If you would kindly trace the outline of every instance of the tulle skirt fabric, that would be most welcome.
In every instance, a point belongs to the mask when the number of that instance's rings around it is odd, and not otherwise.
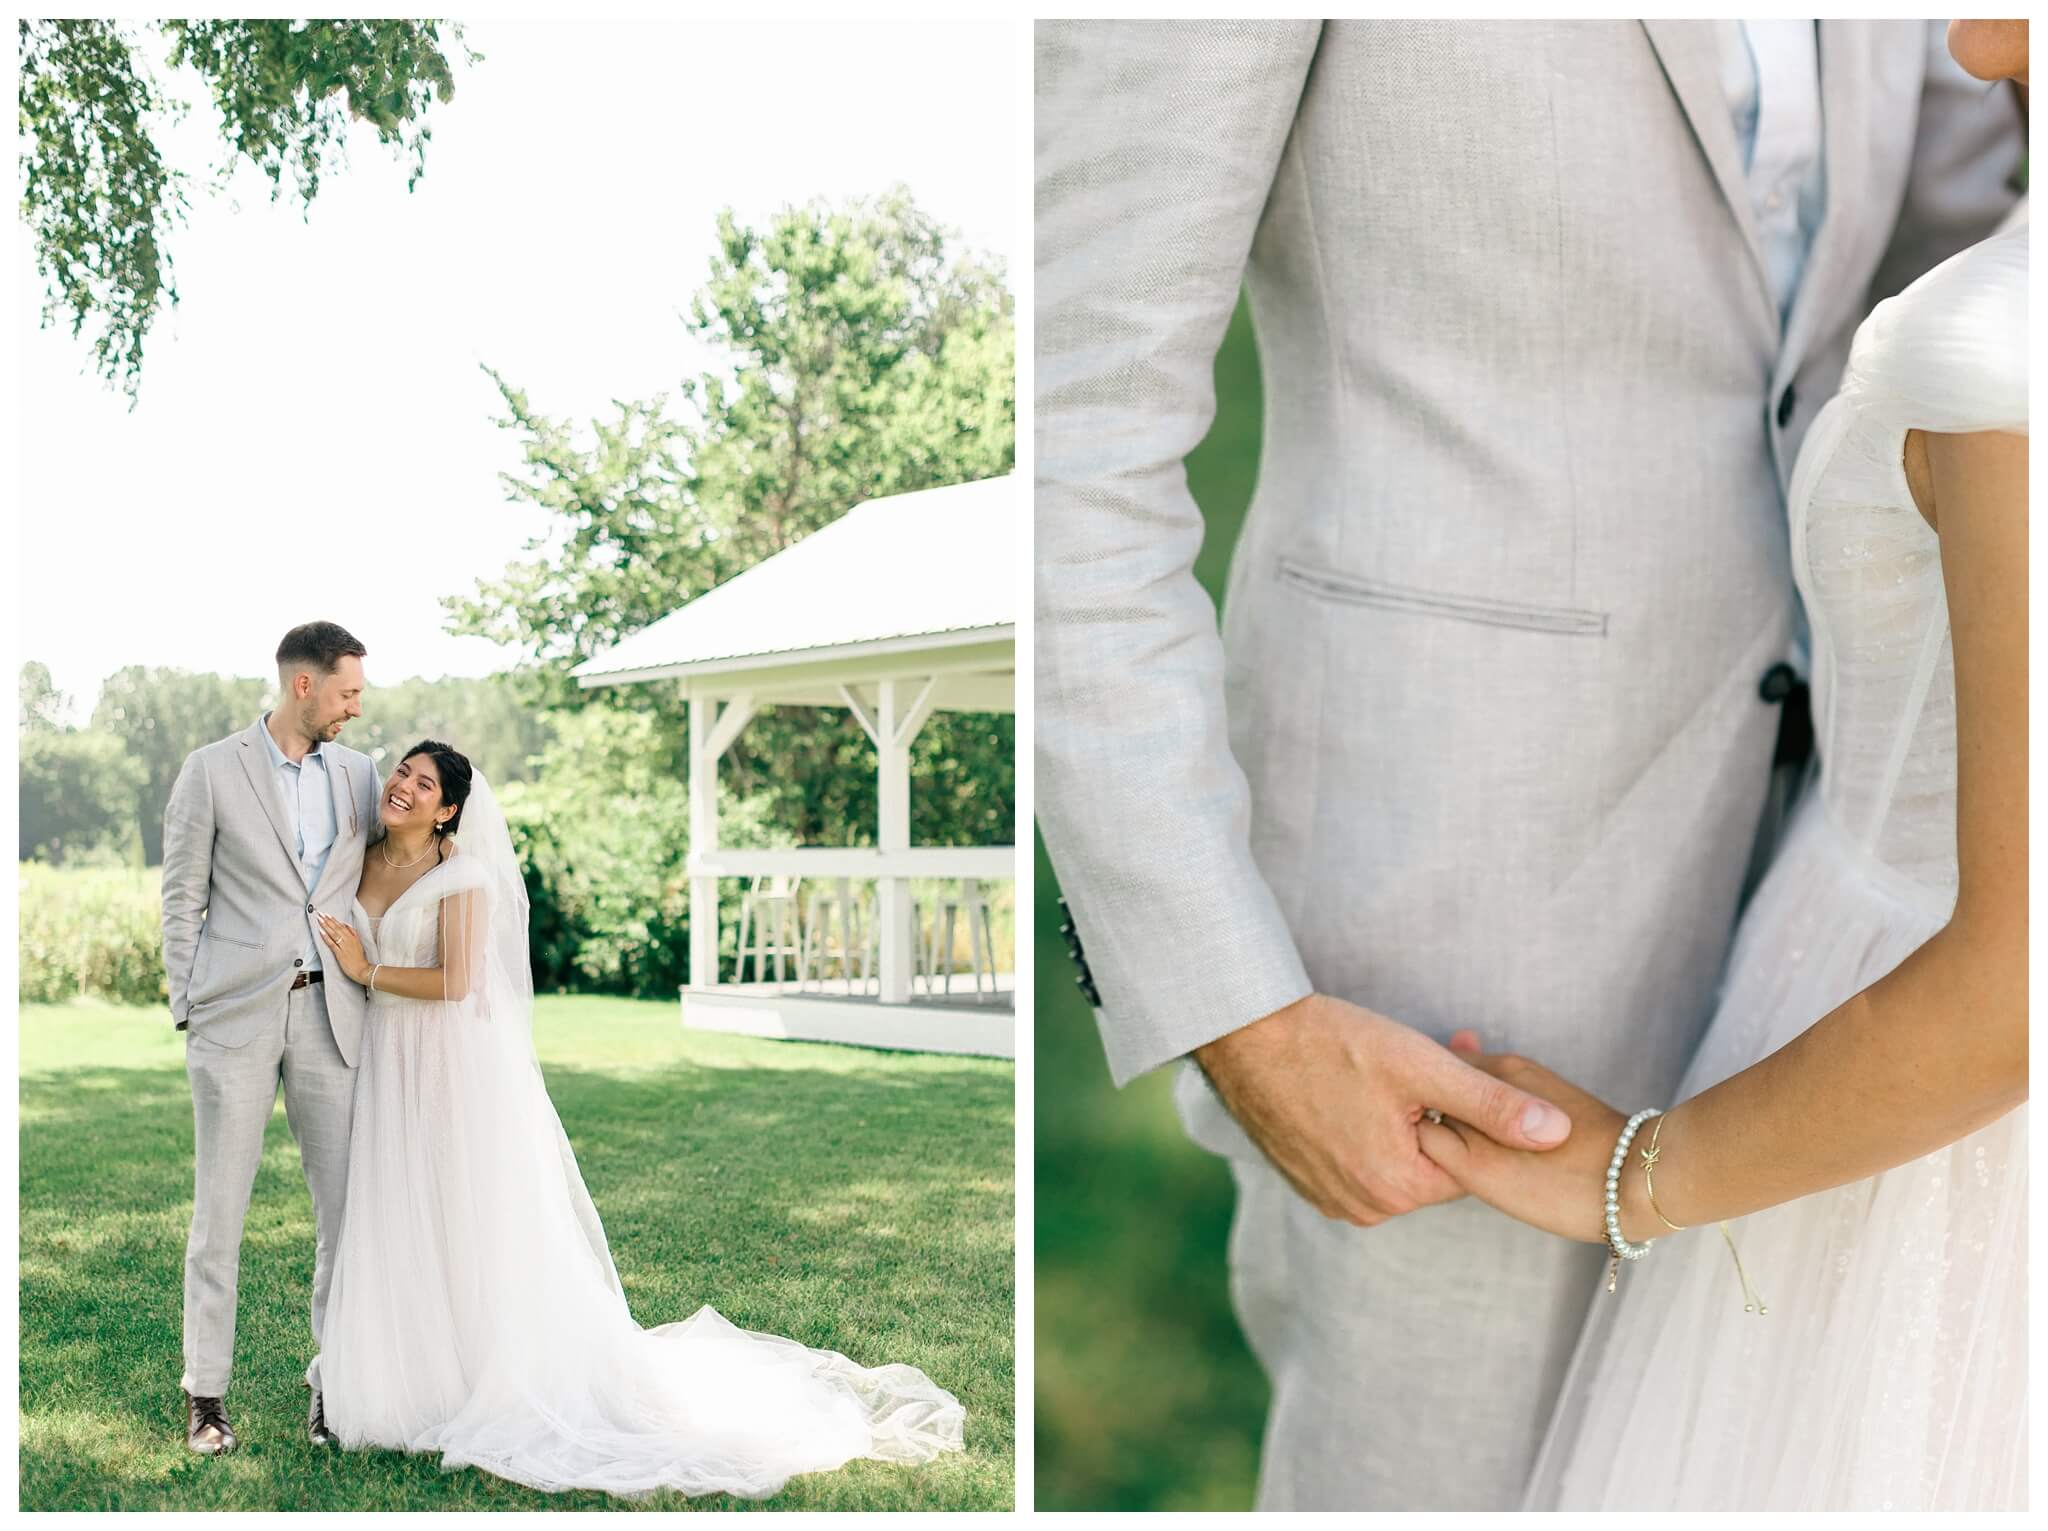
[[[963,1409],[952,1396],[911,1366],[860,1367],[839,1354],[736,1328],[707,1306],[683,1322],[642,1330],[630,1316],[598,1220],[521,1028],[495,1025],[481,1007],[418,1005],[378,997],[366,1019],[352,1138],[347,1205],[319,1362],[329,1422],[344,1444],[441,1453],[446,1469],[471,1465],[538,1489],[771,1496],[793,1475],[836,1468],[858,1457],[918,1463],[962,1447]]]
[[[1646,1259],[1624,1265],[1616,1294],[1598,1290],[1525,1501],[1529,1509],[2023,1509],[2027,1474],[2026,1108],[2022,1108],[1947,1148],[1868,1180],[1782,1205],[1729,1225],[1767,1315],[1747,1313],[1734,1262],[1713,1227],[1665,1236]],[[1761,1059],[1888,972],[1944,925],[1949,911],[1925,890],[1872,860],[1834,827],[1815,792],[1807,794],[1778,858],[1740,927],[1718,1011],[1677,1097],[1682,1100]]]

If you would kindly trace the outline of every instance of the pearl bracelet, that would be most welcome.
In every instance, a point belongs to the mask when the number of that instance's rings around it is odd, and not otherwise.
[[[1620,1261],[1640,1259],[1652,1246],[1655,1240],[1646,1240],[1639,1244],[1630,1244],[1621,1232],[1619,1214],[1619,1190],[1620,1176],[1633,1138],[1644,1123],[1661,1114],[1657,1109],[1644,1108],[1629,1119],[1620,1135],[1606,1174],[1604,1210],[1607,1241],[1612,1252],[1607,1289],[1611,1292],[1615,1291]]]

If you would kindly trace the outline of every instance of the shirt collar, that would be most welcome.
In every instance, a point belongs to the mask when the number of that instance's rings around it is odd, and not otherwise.
[[[285,757],[268,726],[271,713],[265,713],[259,721],[259,729],[263,736],[274,767],[288,767],[294,764]],[[324,772],[325,768],[324,745],[316,743],[309,750],[301,763],[310,762],[318,764]]]

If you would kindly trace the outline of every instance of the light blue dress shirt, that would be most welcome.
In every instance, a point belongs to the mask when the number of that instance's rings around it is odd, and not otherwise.
[[[269,714],[264,714],[262,731],[269,752],[286,824],[295,828],[297,859],[309,893],[317,887],[337,834],[337,823],[327,761],[323,747],[315,745],[298,764],[287,759],[268,728]],[[310,923],[303,964],[308,972],[322,969],[319,942],[311,935]]]
[[[1820,92],[1816,22],[1810,20],[1718,21],[1721,75],[1745,169],[1751,208],[1761,241],[1767,275],[1783,327],[1795,300],[1806,261],[1825,210],[1824,129]]]

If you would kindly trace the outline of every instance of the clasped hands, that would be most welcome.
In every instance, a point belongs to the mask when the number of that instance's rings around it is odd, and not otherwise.
[[[1460,1030],[1447,1049],[1409,1027],[1337,998],[1312,995],[1196,1050],[1194,1056],[1239,1124],[1302,1197],[1326,1216],[1364,1227],[1469,1193],[1522,1222],[1571,1239],[1604,1243],[1600,1214],[1607,1167],[1624,1115],[1539,1065],[1514,1055],[1482,1053],[1476,1033]],[[1624,1230],[1644,1237],[1633,1211],[1625,1208]]]

